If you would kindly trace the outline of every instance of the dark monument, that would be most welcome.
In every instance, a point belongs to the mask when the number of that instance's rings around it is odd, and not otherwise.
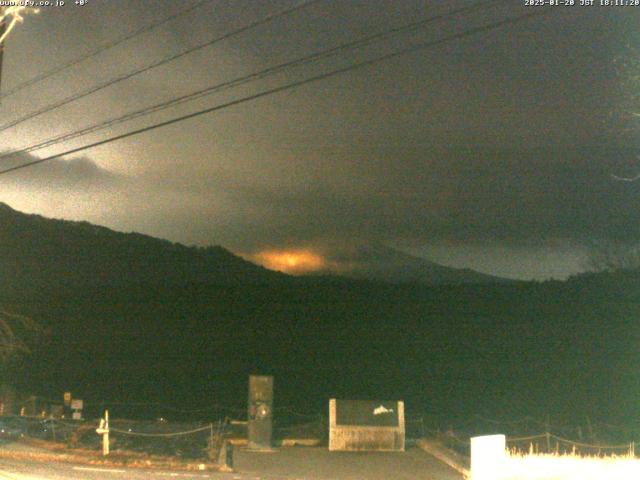
[[[272,442],[273,402],[273,376],[265,376],[251,375],[249,379],[248,422],[248,448],[254,450],[271,450]]]

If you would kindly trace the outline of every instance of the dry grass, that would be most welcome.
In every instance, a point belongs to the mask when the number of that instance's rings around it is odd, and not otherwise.
[[[628,456],[610,456],[606,457],[584,456],[573,454],[560,455],[556,454],[530,454],[508,453],[503,464],[500,469],[502,474],[494,478],[502,480],[604,480],[608,479],[617,480],[635,480],[640,479],[640,460]]]

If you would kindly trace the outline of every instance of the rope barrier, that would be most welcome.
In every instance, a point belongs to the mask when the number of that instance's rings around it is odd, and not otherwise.
[[[623,445],[596,445],[577,442],[557,436],[553,434],[549,434],[550,438],[552,438],[560,442],[566,443],[571,445],[576,446],[587,448],[598,449],[606,449],[610,450],[619,449],[629,449],[630,443]]]
[[[548,428],[554,430],[575,430],[575,425],[566,425],[554,423],[550,423],[531,416],[527,416],[513,420],[497,420],[488,418],[478,414],[474,414],[473,417],[481,421],[497,425],[519,425],[528,423],[532,423],[544,428]],[[597,422],[594,426],[598,425]],[[615,427],[612,424],[611,427]]]
[[[506,441],[509,442],[517,442],[533,440],[547,437],[547,434],[541,434],[537,435],[522,437],[507,437]]]
[[[310,418],[318,418],[319,414],[315,414],[303,413],[297,411],[289,407],[279,407],[274,409],[274,412],[287,412],[293,415],[301,417]],[[245,411],[244,409],[243,412]]]
[[[317,427],[319,423],[317,422],[310,422],[308,423],[292,425],[287,427],[275,427],[280,431],[289,431],[307,428],[310,427]]]
[[[213,424],[209,424],[209,425],[202,427],[197,428],[192,430],[180,432],[166,433],[150,433],[136,432],[117,429],[111,427],[109,430],[111,432],[118,433],[126,435],[134,436],[151,437],[169,437],[189,435],[203,431],[211,431]]]
[[[598,444],[592,444],[570,440],[551,433],[543,433],[541,434],[518,437],[506,437],[506,443],[513,443],[537,440],[546,439],[553,440],[576,447],[585,448],[595,450],[630,450],[634,442],[630,442],[625,444],[612,445]],[[469,441],[464,441],[462,440],[452,432],[446,432],[446,438],[461,444],[469,445]],[[433,430],[425,429],[427,431],[434,434],[441,433]]]

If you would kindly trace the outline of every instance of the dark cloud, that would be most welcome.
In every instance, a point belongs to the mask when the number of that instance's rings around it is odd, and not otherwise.
[[[485,271],[507,258],[512,260],[511,276],[532,271],[537,261],[551,266],[580,248],[597,239],[640,241],[640,182],[620,182],[611,177],[640,174],[640,139],[628,113],[637,106],[635,62],[621,62],[633,52],[640,16],[636,9],[574,8],[556,9],[551,15],[419,52],[326,81],[303,87],[93,150],[80,159],[54,161],[0,178],[0,198],[30,211],[98,222],[120,230],[135,230],[187,243],[218,244],[249,254],[266,248],[303,247],[338,250],[338,245],[378,242],[441,255],[450,247],[456,264],[486,248]],[[377,0],[373,2],[321,2],[313,8],[129,81],[20,128],[15,136],[28,145],[36,131],[52,135],[163,100],[371,32],[464,5],[459,2]],[[67,90],[79,90],[294,3],[286,0],[263,3],[244,1],[209,7],[131,45],[121,47],[48,84],[51,88],[2,104],[10,116],[34,108]],[[7,45],[5,81],[12,85],[76,54],[90,42],[96,45],[177,10],[175,2],[157,0],[153,10],[134,2],[109,2],[67,12],[53,11],[23,25],[14,38],[26,51],[41,52],[40,61],[26,62]],[[430,28],[350,55],[292,71],[278,77],[114,128],[110,135],[248,94],[317,72],[497,19],[532,11],[506,2],[467,18],[433,24]],[[539,272],[559,272],[563,269],[540,267]],[[58,28],[59,39],[53,39],[52,25]]]
[[[68,189],[72,190],[94,188],[111,188],[117,186],[125,181],[125,177],[102,168],[91,159],[87,157],[79,157],[71,159],[56,159],[38,164],[31,167],[15,171],[0,177],[0,184],[7,186],[16,185],[33,188],[62,189]],[[39,160],[38,157],[26,154],[21,154],[6,160],[5,166],[17,166]]]
[[[640,189],[637,184],[617,181],[611,176],[635,158],[634,153],[624,149],[596,146],[588,148],[541,148],[530,150],[489,150],[481,148],[454,149],[440,152],[436,158],[423,151],[421,160],[411,157],[369,161],[370,170],[351,177],[355,179],[352,186],[339,183],[285,191],[253,188],[238,192],[239,199],[252,206],[264,221],[263,236],[276,242],[312,240],[321,237],[373,238],[384,241],[433,242],[453,241],[465,243],[496,241],[514,245],[538,244],[546,239],[565,238],[580,242],[595,238],[622,237],[640,240]]]

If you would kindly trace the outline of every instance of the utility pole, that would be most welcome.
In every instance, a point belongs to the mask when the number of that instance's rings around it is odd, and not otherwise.
[[[0,22],[0,39],[6,31],[7,26],[6,21],[3,14],[6,7],[0,7],[0,18],[3,18]],[[2,78],[2,65],[3,61],[4,43],[0,43],[0,90],[1,92]]]

